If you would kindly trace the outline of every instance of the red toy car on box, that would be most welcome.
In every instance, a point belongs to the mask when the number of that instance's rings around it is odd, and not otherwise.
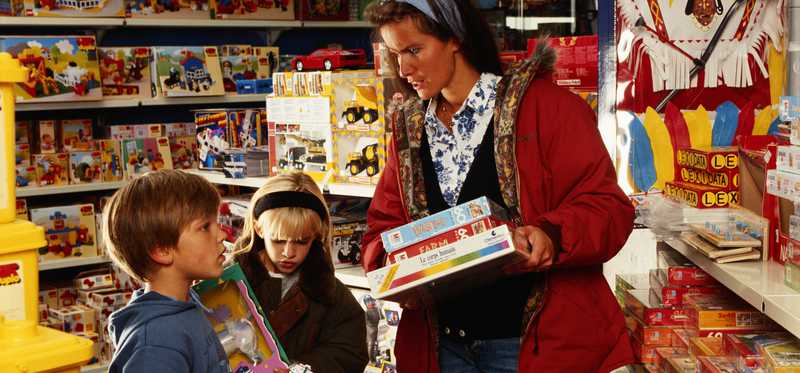
[[[318,69],[330,70],[348,67],[361,67],[366,65],[366,56],[363,49],[353,49],[347,50],[328,48],[319,49],[306,56],[298,56],[292,59],[291,65],[296,71],[313,70],[320,70]]]

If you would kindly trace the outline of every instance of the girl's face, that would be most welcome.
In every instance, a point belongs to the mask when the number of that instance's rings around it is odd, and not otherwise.
[[[419,30],[412,18],[407,17],[399,22],[387,24],[381,27],[380,32],[386,46],[397,58],[399,74],[409,82],[421,99],[426,100],[436,96],[446,87],[450,84],[455,68],[455,55],[459,49],[456,42],[452,40],[444,42],[431,35],[426,34]]]
[[[271,221],[271,214],[265,213],[260,216],[257,225],[257,234],[264,239],[266,253],[274,267],[271,270],[278,273],[287,274],[292,274],[301,266],[312,247],[313,242],[317,238],[317,234],[307,226],[303,229],[296,232],[290,232],[287,236],[292,238],[280,237],[275,237],[270,231],[269,227],[274,226]]]

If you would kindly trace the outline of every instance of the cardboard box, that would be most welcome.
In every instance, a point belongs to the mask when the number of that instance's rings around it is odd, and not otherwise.
[[[225,94],[218,52],[216,46],[188,46],[186,47],[153,47],[153,53],[156,61],[154,78],[157,83],[159,96],[172,97],[199,96],[220,96]]]
[[[509,221],[508,212],[502,207],[486,197],[480,197],[475,199],[431,215],[396,228],[385,231],[381,235],[384,247],[387,253],[403,248],[459,226],[476,221],[483,218],[490,217],[505,221]]]
[[[124,170],[122,160],[121,146],[119,140],[112,140],[104,139],[102,140],[98,140],[97,143],[100,153],[102,180],[105,182],[113,182],[123,180],[124,176]]]
[[[783,145],[781,146],[777,146],[777,151],[776,168],[778,171],[791,173],[800,174],[800,146],[792,145]]]
[[[665,185],[664,193],[669,197],[678,201],[684,202],[690,206],[696,208],[713,208],[726,207],[730,204],[739,204],[739,192],[735,190],[731,191],[727,191],[723,189],[674,181],[667,181]]]
[[[64,323],[64,331],[68,333],[95,332],[96,328],[95,313],[91,308],[81,305],[74,305],[70,306],[49,310],[49,318]]]
[[[57,136],[56,127],[56,120],[41,120],[37,122],[38,134],[38,149],[40,154],[53,154],[58,152],[60,148]]]
[[[348,267],[361,264],[361,260],[360,253],[362,236],[367,229],[366,214],[347,217],[332,217],[333,229],[331,254],[333,263],[336,268]]]
[[[195,136],[196,132],[196,127],[194,122],[177,122],[173,123],[164,123],[163,126],[164,133],[163,135],[171,139],[173,138],[187,136]]]
[[[749,331],[756,330],[770,330],[776,326],[760,311],[738,299],[730,297],[713,296],[698,294],[685,296],[688,320],[687,327],[691,329],[701,330],[727,330],[744,329]]]
[[[27,204],[26,200],[24,199],[17,198],[15,202],[16,208],[16,218],[22,220],[29,220]]]
[[[212,19],[249,19],[272,20],[295,20],[295,5],[293,0],[255,1],[250,1],[232,2],[221,0],[210,0],[210,13]]]
[[[700,366],[699,373],[735,373],[736,371],[735,362],[731,358],[723,356],[699,356],[698,361]]]
[[[682,327],[687,321],[687,317],[686,310],[663,307],[651,304],[649,300],[650,289],[636,289],[626,291],[625,298],[625,306],[628,312],[642,322],[645,326],[667,326]]]
[[[643,324],[645,323],[627,311],[625,315],[627,327],[633,337],[643,345],[654,346],[663,346],[667,347],[671,346],[672,340],[672,335],[674,327],[660,326],[650,326]]]
[[[105,269],[95,270],[82,272],[77,275],[76,276],[73,282],[76,289],[81,290],[95,290],[111,288],[114,284],[111,273]]]
[[[64,152],[81,151],[89,151],[94,150],[94,146],[92,132],[92,119],[69,119],[61,121],[61,140]]]
[[[36,167],[36,178],[38,186],[59,185],[65,185],[69,183],[69,157],[67,153],[57,153],[55,154],[35,154],[33,159]]]
[[[207,20],[210,16],[208,0],[175,0],[167,2],[152,2],[140,0],[126,0],[126,17],[134,18],[145,17],[149,18],[182,19],[203,19]]]
[[[94,183],[103,181],[103,168],[102,155],[100,151],[77,151],[75,152],[70,152],[70,180],[72,184]]]
[[[767,371],[777,373],[795,373],[800,372],[800,359],[797,358],[800,356],[800,341],[793,339],[763,346],[763,350],[762,355],[764,359]]]
[[[704,170],[700,170],[686,167],[679,167],[676,173],[676,181],[684,183],[700,185],[721,189],[727,191],[738,191],[739,185],[739,169],[727,170],[723,172],[711,173]]]
[[[682,255],[670,247],[666,247],[662,246],[657,248],[657,259],[659,271],[659,275],[662,279],[662,283],[666,285],[683,286],[721,286],[718,282],[704,271],[696,266]]]
[[[269,116],[269,141],[270,175],[275,175],[285,172],[303,171],[320,184],[331,173],[332,163],[332,141],[331,127],[329,123],[329,106],[324,108],[320,107],[311,110],[317,113],[328,110],[321,118],[322,122],[315,122],[310,121],[299,124],[278,124],[272,122],[273,118]],[[326,96],[317,98],[286,98],[277,100],[283,101],[286,110],[292,110],[293,105],[301,105],[308,102],[312,106],[316,104],[326,104],[330,102]],[[267,98],[267,111],[276,105],[276,99]]]
[[[85,36],[12,36],[0,37],[0,51],[8,52],[25,67],[29,68],[31,72],[27,81],[16,84],[14,92],[18,103],[41,102],[67,102],[93,100],[100,100],[102,96],[95,37]]]
[[[37,185],[37,179],[36,166],[33,165],[29,166],[15,166],[15,183],[16,187],[24,187]]]
[[[192,169],[196,167],[196,159],[195,155],[197,151],[197,144],[195,136],[181,136],[179,137],[170,138],[170,150],[172,158],[173,167],[176,169]]]
[[[100,1],[86,0],[79,1],[59,0],[24,0],[24,16],[31,16],[56,17],[123,17],[125,14],[125,7],[124,0],[104,0]]]
[[[30,211],[32,222],[44,228],[47,241],[47,246],[39,250],[39,261],[53,260],[68,257],[86,257],[97,256],[94,208],[92,204],[83,204],[81,205],[74,205],[32,209]]]
[[[401,300],[413,296],[415,288],[424,286],[440,299],[466,290],[469,283],[490,281],[493,274],[499,275],[499,267],[519,258],[514,248],[509,229],[505,224],[488,231],[443,247],[421,254],[409,259],[366,273],[374,297],[378,299]],[[435,281],[436,285],[427,285]]]
[[[27,167],[31,165],[31,150],[30,145],[26,143],[20,144],[15,144],[15,166],[20,166]]]
[[[24,8],[25,8],[23,0],[0,0],[0,15],[7,16],[24,16]]]
[[[199,165],[199,169],[212,170],[220,170],[224,168],[223,157],[226,151],[231,148],[230,141],[230,128],[233,123],[228,112],[224,110],[196,112],[195,117],[197,146]],[[233,112],[234,119],[238,119],[238,112]]]
[[[670,358],[685,357],[689,356],[688,350],[684,348],[670,347],[659,347],[655,349],[656,356],[653,363],[656,368],[656,372],[663,372],[666,370],[669,363],[668,360]]]
[[[739,166],[738,147],[707,147],[705,148],[700,148],[678,149],[676,156],[676,164],[683,167],[692,168],[706,171],[712,173],[737,170]]]
[[[24,121],[18,120],[15,123],[15,144],[30,144],[33,138],[32,133],[33,126],[33,122],[28,120]]]
[[[90,294],[89,303],[98,307],[101,308],[109,307],[115,310],[124,307],[131,300],[132,292],[128,291],[121,291],[113,288],[110,290],[95,291]]]
[[[163,137],[163,130],[161,124],[153,123],[149,124],[130,125],[133,131],[133,139],[155,138]]]
[[[724,352],[723,339],[716,337],[694,337],[690,339],[690,351],[692,355],[697,357],[702,356],[723,356]]]
[[[344,21],[349,19],[349,9],[348,0],[337,0],[333,1],[317,0],[297,0],[295,4],[298,9],[296,9],[296,19],[312,21]]]
[[[98,47],[100,58],[99,65],[102,81],[102,90],[104,99],[116,99],[147,98],[152,97],[151,82],[151,50],[147,47]]]
[[[122,152],[122,160],[125,167],[124,176],[126,180],[140,176],[150,171],[156,171],[162,169],[173,169],[172,159],[169,142],[165,136],[158,138],[148,138],[132,140],[124,140],[121,142]]]

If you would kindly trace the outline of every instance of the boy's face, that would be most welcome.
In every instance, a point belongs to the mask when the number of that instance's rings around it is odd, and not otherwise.
[[[215,278],[220,276],[223,272],[224,250],[222,243],[224,236],[218,225],[216,216],[210,216],[205,218],[193,220],[181,233],[176,250],[174,252],[174,265],[187,279],[194,280]]]

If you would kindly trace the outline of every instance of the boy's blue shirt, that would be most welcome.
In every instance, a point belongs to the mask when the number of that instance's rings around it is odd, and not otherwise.
[[[116,349],[108,373],[145,373],[168,372],[216,373],[230,372],[226,354],[209,322],[203,313],[203,307],[194,291],[190,289],[190,302],[184,302],[176,300],[153,291],[147,292],[141,289],[135,291],[130,302],[126,307],[111,314],[108,327],[112,342]]]

